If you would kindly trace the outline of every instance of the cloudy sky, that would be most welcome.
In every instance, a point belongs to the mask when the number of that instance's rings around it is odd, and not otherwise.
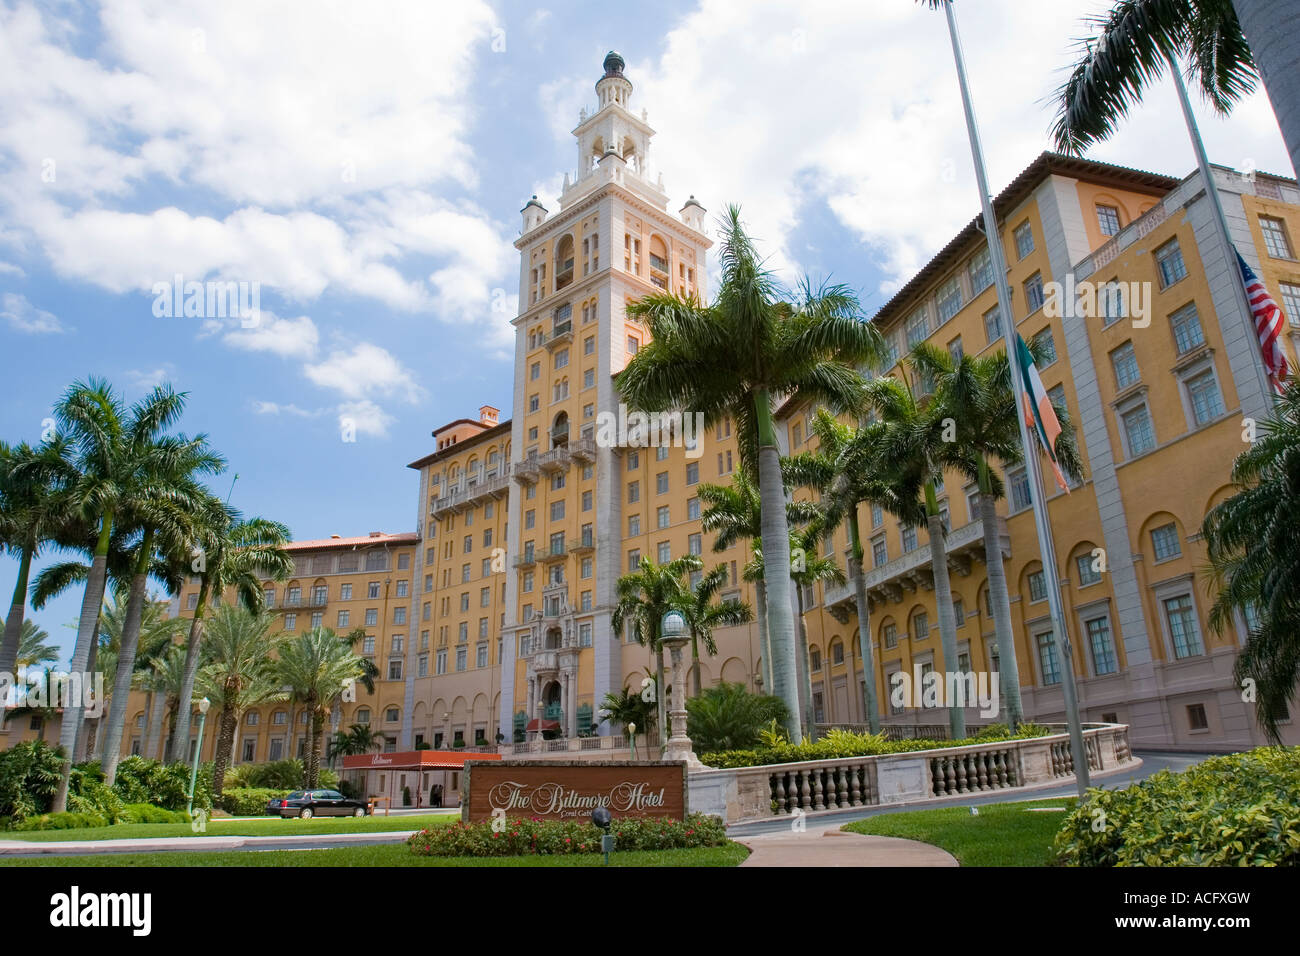
[[[245,511],[285,521],[298,539],[414,528],[416,477],[404,465],[431,450],[430,429],[488,403],[510,409],[510,324],[517,300],[519,207],[534,192],[553,210],[564,172],[578,165],[572,130],[580,108],[592,106],[603,53],[618,48],[657,136],[649,153],[652,170],[662,171],[673,211],[692,193],[713,212],[738,201],[773,262],[788,273],[832,277],[858,288],[869,313],[978,210],[944,17],[907,0],[671,0],[649,4],[317,0],[203,3],[178,0],[110,0],[97,4],[0,0],[0,358],[5,386],[0,437],[36,440],[58,394],[75,378],[106,376],[131,400],[162,380],[191,393],[184,430],[206,432],[233,465],[214,485]],[[1103,0],[963,0],[957,6],[994,189],[1000,188],[1047,146],[1051,99],[1087,16],[1106,9]],[[1171,85],[1164,83],[1095,158],[1182,176],[1194,165]],[[1213,161],[1292,175],[1268,101],[1259,93],[1225,121],[1202,108],[1203,132]],[[258,283],[262,321],[251,329],[236,319],[157,316],[153,289],[176,278]],[[33,615],[57,642],[67,642],[80,599],[71,594]],[[11,593],[16,564],[0,557],[0,593]],[[353,423],[356,441],[342,441],[341,419]]]

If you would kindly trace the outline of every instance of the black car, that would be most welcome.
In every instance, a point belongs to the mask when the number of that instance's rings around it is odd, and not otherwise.
[[[339,791],[325,789],[292,791],[286,797],[270,799],[267,813],[285,818],[295,817],[307,819],[319,816],[364,816],[372,811],[367,802],[344,797]]]

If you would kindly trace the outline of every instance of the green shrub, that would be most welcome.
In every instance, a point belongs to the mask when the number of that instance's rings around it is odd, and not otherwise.
[[[710,751],[746,748],[758,744],[761,731],[773,721],[784,722],[788,714],[785,703],[778,697],[751,693],[741,683],[722,683],[704,690],[697,696],[686,700],[688,733],[697,748]]]
[[[149,804],[141,803],[137,804],[124,804],[121,815],[117,822],[124,823],[162,824],[175,823],[188,823],[189,819],[184,810],[165,810]]]
[[[305,787],[305,769],[301,760],[287,759],[257,764],[241,764],[228,769],[224,778],[224,788],[264,788],[279,789],[287,791]],[[337,789],[338,777],[330,768],[321,767],[319,774],[319,787],[329,789]]]
[[[119,763],[114,789],[125,803],[146,803],[170,810],[184,810],[188,802],[187,796],[191,772],[191,766],[178,762],[167,764],[137,756],[128,756]],[[212,808],[212,766],[210,761],[199,765],[194,802],[195,808]]]
[[[83,776],[77,783],[76,787],[70,787],[67,803],[68,811],[102,815],[112,824],[120,821],[123,814],[125,805],[116,792],[99,780]]]
[[[266,815],[267,811],[267,804],[270,799],[277,797],[284,797],[289,789],[273,788],[230,788],[224,790],[218,802],[218,807],[234,816]]]
[[[861,734],[843,730],[833,730],[814,743],[790,744],[784,742],[747,749],[700,753],[699,759],[708,767],[722,769],[863,756],[902,753],[986,743],[993,739],[1025,739],[1048,735],[1051,731],[1040,725],[1024,724],[1014,736],[1004,727],[1000,737],[996,732],[991,736],[980,736],[958,740],[940,740],[918,739],[890,741],[882,734]]]
[[[62,763],[60,751],[40,741],[27,741],[0,753],[0,817],[11,818],[11,825],[20,824],[25,818],[49,812],[60,779]]]
[[[1300,865],[1300,748],[1264,747],[1241,754],[1211,758],[1180,773],[1163,770],[1121,791],[1091,790],[1088,802],[1080,804],[1064,821],[1052,844],[1058,863],[1079,866],[1255,866]]]
[[[492,822],[464,823],[424,830],[411,836],[407,841],[413,853],[426,856],[485,857],[542,854],[567,855],[600,852],[602,830],[589,822],[528,819],[508,819],[503,829],[494,830]],[[616,838],[615,851],[672,849],[721,846],[727,842],[724,824],[719,817],[689,814],[685,821],[654,818],[615,818],[609,830]]]
[[[106,827],[112,822],[105,815],[91,812],[46,813],[30,817],[13,827],[17,831],[61,830]]]

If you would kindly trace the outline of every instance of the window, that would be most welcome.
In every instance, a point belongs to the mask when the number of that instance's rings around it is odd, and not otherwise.
[[[1110,358],[1116,381],[1117,390],[1122,390],[1140,381],[1140,375],[1132,342],[1126,342],[1110,352]]]
[[[905,332],[907,345],[910,348],[925,340],[929,333],[928,315],[925,308],[921,307],[905,320]]]
[[[657,546],[657,560],[659,564],[668,564],[672,559],[670,542],[664,542],[659,542]]]
[[[284,630],[288,631],[292,631],[296,629],[296,613],[288,613],[285,616]]]
[[[540,362],[534,362],[530,367],[530,380],[536,380],[540,378]]]
[[[1027,313],[1031,314],[1041,308],[1044,303],[1044,296],[1042,278],[1040,273],[1036,273],[1024,282],[1024,289]]]
[[[1047,591],[1044,572],[1040,570],[1039,571],[1031,572],[1028,577],[1028,584],[1031,602],[1040,602],[1046,600],[1047,596]]]
[[[668,492],[669,488],[669,479],[667,471],[656,474],[656,494],[664,494]]]
[[[555,521],[562,520],[565,515],[565,501],[562,499],[557,501],[553,501],[550,506],[550,520]]]
[[[880,567],[887,563],[888,559],[887,546],[886,540],[883,536],[873,539],[872,543],[873,567]]]
[[[1043,685],[1054,685],[1060,682],[1061,678],[1054,635],[1050,630],[1035,636]]]
[[[1009,473],[1010,495],[1010,505],[1013,512],[1023,510],[1030,507],[1031,503],[1030,482],[1026,471],[1022,468]]]
[[[407,608],[398,606],[394,608],[394,614],[393,623],[397,625],[404,625],[406,622],[406,616]]]
[[[953,277],[938,289],[936,297],[939,323],[942,324],[952,318],[960,309],[962,304],[960,287],[957,278]]]
[[[375,637],[372,635],[366,635],[363,639],[362,651],[364,655],[373,655],[375,652]]]
[[[637,503],[640,499],[640,494],[639,481],[633,481],[628,483],[627,487],[628,499],[628,503]]]
[[[970,280],[972,295],[977,294],[993,283],[993,272],[990,257],[986,246],[972,257],[968,265],[968,272]]]
[[[959,364],[963,357],[964,353],[961,336],[958,336],[948,343],[947,347],[950,358],[954,364]]]
[[[1122,415],[1122,424],[1128,447],[1129,456],[1134,457],[1146,453],[1155,447],[1155,439],[1152,424],[1149,413],[1145,405],[1141,405],[1136,408]]]
[[[590,623],[581,623],[579,626],[579,647],[591,647],[593,644],[593,625]],[[590,600],[590,592],[584,592],[587,596],[588,604]]]
[[[1191,303],[1170,315],[1170,323],[1173,333],[1178,356],[1185,354],[1205,343],[1204,335],[1195,304]]]
[[[1120,229],[1120,223],[1119,212],[1117,208],[1109,205],[1097,204],[1096,210],[1100,231],[1104,236],[1114,236]]]
[[[1270,257],[1289,259],[1294,259],[1284,223],[1279,219],[1271,217],[1260,217],[1260,223],[1267,251]]]
[[[1108,616],[1086,619],[1085,624],[1093,660],[1094,672],[1098,676],[1117,672],[1117,658],[1111,634]]]
[[[594,354],[595,350],[595,336],[589,336],[584,339],[583,348],[583,354],[586,355]]]
[[[1169,286],[1185,277],[1187,273],[1180,247],[1178,241],[1174,239],[1166,243],[1155,251],[1155,256],[1162,288]]]
[[[393,659],[389,661],[388,672],[388,680],[402,680],[402,665],[403,663],[401,659]]]
[[[461,672],[467,670],[467,647],[461,646],[456,649],[456,671]]]
[[[822,669],[822,665],[820,649],[815,647],[809,649],[810,670],[813,672],[818,672]]]
[[[1224,414],[1224,407],[1215,376],[1211,368],[1186,379],[1185,385],[1195,424],[1199,428],[1211,422]]]
[[[915,527],[904,527],[901,531],[902,549],[904,553],[909,553],[917,548],[917,532]]]
[[[1124,286],[1113,280],[1103,285],[1098,291],[1098,305],[1105,327],[1120,319],[1126,317],[1126,312],[1124,296]]]
[[[641,533],[640,522],[640,514],[628,516],[628,536],[630,537],[639,535]]]
[[[984,314],[983,318],[986,335],[987,343],[991,344],[1002,338],[1002,333],[999,307],[995,306]]]
[[[380,597],[380,587],[379,582],[369,582],[367,586],[367,599],[374,599]]]
[[[883,635],[884,646],[887,648],[893,648],[897,646],[897,628],[895,624],[889,623],[884,626]]]
[[[369,608],[365,610],[364,623],[367,626],[375,626],[378,622],[378,608]]]
[[[632,355],[636,355],[639,349],[639,339],[635,336],[628,335],[627,340],[627,352]]]
[[[1151,536],[1154,557],[1157,562],[1182,555],[1181,545],[1175,524],[1171,523],[1152,529]]]
[[[443,675],[447,673],[447,652],[445,648],[436,651],[435,660],[435,673],[438,675]]]
[[[1279,285],[1282,302],[1282,307],[1287,316],[1289,322],[1292,326],[1300,327],[1300,285],[1281,281]]]
[[[1094,567],[1095,563],[1092,553],[1076,556],[1076,566],[1081,586],[1086,586],[1100,582],[1102,573]]]
[[[656,512],[656,521],[658,529],[663,529],[669,527],[670,523],[670,510],[669,506],[660,506]]]
[[[928,638],[929,632],[928,616],[926,612],[918,612],[913,619],[914,629],[913,627],[914,640],[919,641],[923,641]]]
[[[1034,242],[1032,229],[1030,224],[1027,220],[1014,229],[1014,239],[1019,259],[1023,259],[1034,250]]]
[[[1041,358],[1038,368],[1045,368],[1055,363],[1058,357],[1055,347],[1052,329],[1048,327],[1043,329],[1033,337],[1033,343],[1036,351],[1040,350]]]
[[[569,360],[569,350],[565,348],[556,352],[554,356],[553,365],[554,369],[558,370],[567,367]]]
[[[639,569],[641,557],[639,549],[632,549],[628,551],[628,573],[634,573]]]
[[[1174,650],[1175,658],[1180,659],[1201,655],[1203,651],[1199,631],[1199,627],[1190,595],[1185,594],[1163,601],[1165,613]]]
[[[485,643],[481,643],[476,646],[476,667],[481,668],[488,666],[488,645]]]

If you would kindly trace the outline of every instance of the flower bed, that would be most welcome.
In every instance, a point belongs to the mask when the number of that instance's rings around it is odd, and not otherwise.
[[[602,830],[589,822],[533,819],[511,819],[501,822],[457,823],[450,826],[424,830],[411,836],[407,842],[414,854],[429,856],[519,856],[535,854],[564,855],[601,852]],[[684,821],[654,818],[635,818],[615,819],[610,828],[616,851],[677,849],[720,846],[728,843],[721,818],[691,813]]]

